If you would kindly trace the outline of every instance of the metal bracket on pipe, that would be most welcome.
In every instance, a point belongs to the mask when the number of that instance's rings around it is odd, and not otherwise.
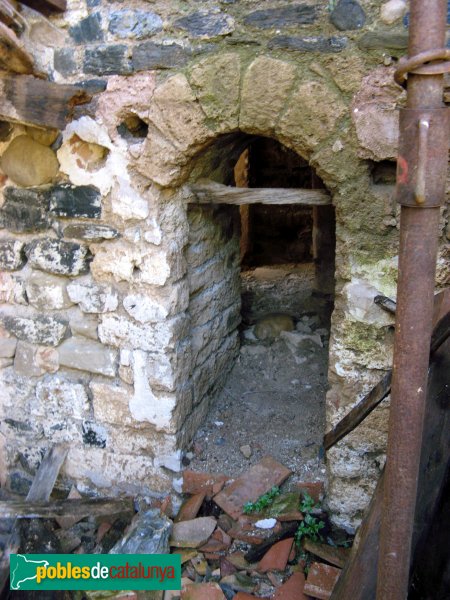
[[[400,129],[402,133],[399,143],[399,152],[397,166],[397,177],[396,200],[400,205],[421,208],[439,207],[443,202],[445,195],[447,155],[450,135],[450,109],[446,107],[431,109],[400,109]]]

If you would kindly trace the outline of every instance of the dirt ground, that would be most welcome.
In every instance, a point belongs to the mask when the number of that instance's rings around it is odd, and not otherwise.
[[[290,481],[324,481],[325,473],[321,446],[325,425],[325,396],[327,388],[327,370],[330,304],[326,299],[315,296],[312,292],[313,276],[313,265],[284,265],[275,267],[263,267],[244,272],[242,278],[243,306],[243,325],[241,333],[241,350],[223,390],[214,403],[204,427],[197,434],[192,450],[186,457],[191,461],[189,467],[197,471],[222,472],[231,476],[236,476],[268,454],[295,472]],[[270,313],[283,313],[293,316],[294,331],[281,333],[274,339],[259,340],[255,334],[255,323]]]

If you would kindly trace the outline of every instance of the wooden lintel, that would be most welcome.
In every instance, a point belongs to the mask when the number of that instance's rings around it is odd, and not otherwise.
[[[81,519],[87,516],[97,516],[127,512],[134,512],[134,503],[132,498],[123,498],[119,499],[111,498],[85,498],[81,499],[76,499],[56,500],[44,502],[14,501],[0,501],[0,519],[7,518],[20,518],[31,519],[40,518],[51,519],[64,516],[76,517]]]
[[[21,0],[22,3],[40,12],[45,15],[47,15],[53,12],[64,12],[67,8],[67,0]]]
[[[294,204],[315,206],[320,205],[327,205],[331,204],[331,198],[327,191],[322,189],[302,189],[280,188],[245,188],[231,187],[207,180],[202,180],[198,182],[190,185],[190,189],[194,196],[190,201],[191,203],[245,205],[260,203],[270,205],[290,205]]]
[[[82,89],[72,85],[58,84],[34,77],[30,75],[5,75],[0,78],[0,119],[30,125],[47,128],[64,129],[70,120],[75,106],[89,101],[91,97]]]

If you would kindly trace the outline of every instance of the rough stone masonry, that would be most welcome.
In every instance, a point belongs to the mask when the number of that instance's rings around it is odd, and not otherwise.
[[[193,206],[189,184],[204,177],[226,184],[245,135],[274,138],[310,162],[332,196],[337,221],[335,310],[332,317],[327,424],[335,424],[390,367],[394,320],[372,303],[376,293],[395,297],[399,216],[392,194],[399,108],[406,95],[392,80],[396,61],[407,49],[408,5],[402,0],[267,1],[262,4],[256,0],[146,1],[68,0],[68,11],[49,20],[23,7],[28,26],[20,39],[35,59],[35,69],[56,82],[80,84],[94,96],[89,105],[81,106],[63,131],[46,130],[19,123],[1,123],[0,309],[0,456],[2,484],[25,493],[48,444],[67,440],[70,450],[62,472],[62,486],[76,483],[81,490],[103,493],[179,491],[182,455],[208,410],[210,400],[223,383],[238,349],[239,297],[239,229],[234,208]],[[359,522],[384,461],[388,404],[386,400],[361,426],[329,452],[327,498],[335,522],[352,530]],[[436,290],[449,286],[450,229],[443,209]]]

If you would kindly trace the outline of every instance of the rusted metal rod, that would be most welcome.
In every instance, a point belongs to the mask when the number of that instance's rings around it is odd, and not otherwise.
[[[447,0],[412,0],[410,17],[409,64],[407,107],[401,112],[400,139],[397,178],[397,199],[401,206],[399,266],[393,372],[388,445],[385,479],[376,600],[406,600],[408,592],[411,549],[427,385],[427,374],[432,323],[440,205],[444,197],[448,142],[448,109],[443,108],[443,70],[434,65],[427,71],[428,65],[419,67],[413,59],[422,52],[437,50],[432,56],[446,59],[438,53],[445,45]]]

